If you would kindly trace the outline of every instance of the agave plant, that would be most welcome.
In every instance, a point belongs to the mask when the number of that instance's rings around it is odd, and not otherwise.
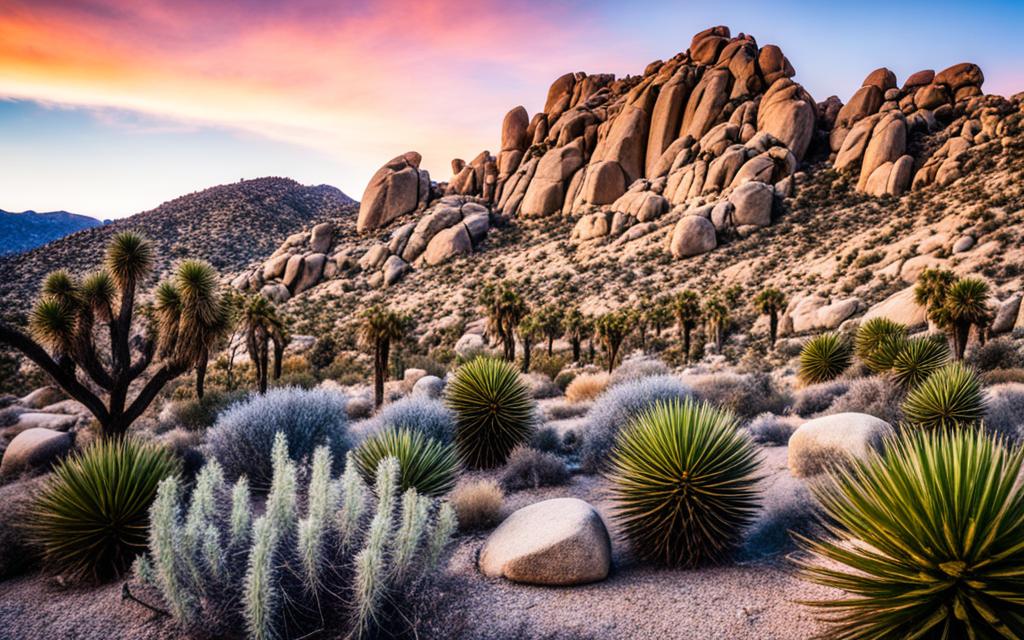
[[[800,366],[798,375],[801,381],[806,384],[812,384],[826,382],[837,377],[845,371],[851,363],[851,349],[847,340],[835,333],[825,333],[812,338],[803,346],[799,358]]]
[[[985,412],[985,398],[979,379],[973,370],[958,362],[954,362],[943,366],[932,373],[919,385],[909,392],[903,406],[903,411],[908,421],[915,426],[930,429],[977,423],[983,419]]]
[[[867,320],[858,327],[854,339],[854,353],[860,359],[875,373],[881,373],[888,370],[895,353],[902,344],[902,340],[907,334],[906,326],[884,317],[878,317]]]
[[[760,503],[757,487],[759,459],[755,447],[745,433],[737,428],[737,420],[731,412],[688,398],[658,403],[638,416],[618,435],[607,474],[615,502],[614,515],[639,557],[673,566],[691,567],[724,559],[740,542],[743,531],[753,520]]]
[[[807,555],[798,560],[802,576],[809,581],[846,592],[843,598],[810,602],[834,628],[826,636],[851,640],[891,638],[1024,638],[1024,582],[1024,488],[1017,483],[1024,449],[1009,450],[1002,441],[980,430],[958,428],[951,431],[910,432],[888,441],[884,458],[876,453],[845,468],[838,468],[812,489],[823,508],[827,538],[817,541],[795,536]]]
[[[54,571],[76,580],[87,579],[98,581],[118,575],[129,567],[134,557],[145,550],[147,541],[148,511],[161,480],[179,473],[179,463],[167,450],[157,445],[128,437],[102,440],[58,464],[33,506],[26,527],[41,547],[45,563]]]
[[[472,468],[490,468],[503,464],[514,447],[529,441],[535,426],[535,408],[530,392],[511,363],[489,357],[479,357],[458,368],[446,389],[446,402],[456,415],[455,440],[457,449],[463,461]]]
[[[920,337],[907,340],[903,343],[902,347],[894,357],[889,370],[892,379],[905,389],[917,386],[949,360],[950,352],[947,342],[943,339],[936,339],[932,337]]]
[[[399,480],[401,490],[415,489],[421,495],[440,496],[449,492],[455,485],[459,462],[454,447],[425,436],[422,432],[401,428],[387,428],[371,436],[361,444],[355,453],[354,459],[361,475],[368,484],[373,484],[380,461],[390,457],[397,459],[400,467]]]

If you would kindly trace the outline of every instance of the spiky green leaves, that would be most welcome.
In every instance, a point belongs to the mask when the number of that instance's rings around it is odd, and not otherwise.
[[[867,320],[858,327],[854,340],[854,352],[873,372],[878,373],[886,371],[891,367],[892,361],[907,335],[907,326],[884,317],[878,317]]]
[[[514,366],[504,361],[486,357],[479,357],[458,368],[446,390],[446,402],[456,415],[455,441],[460,457],[471,468],[491,468],[504,463],[513,447],[528,441],[534,431],[535,411],[533,399]]]
[[[615,502],[614,516],[639,557],[668,565],[690,567],[723,560],[740,542],[743,529],[752,522],[759,505],[756,474],[759,464],[755,446],[737,426],[736,417],[730,412],[688,398],[659,403],[639,416],[620,432],[610,458],[608,477]]]
[[[798,376],[804,384],[812,384],[829,381],[839,376],[850,366],[852,358],[852,350],[847,340],[838,334],[834,333],[825,333],[812,338],[803,346],[799,358],[800,367]]]
[[[885,458],[873,453],[866,461],[854,461],[852,468],[837,468],[824,482],[811,486],[826,515],[824,521],[829,537],[820,541],[797,539],[808,556],[798,561],[804,579],[846,592],[843,598],[807,603],[823,611],[823,618],[835,625],[827,637],[853,640],[891,638],[1024,638],[1024,488],[1016,485],[1024,452],[1018,448],[1010,451],[1002,442],[980,430],[958,429],[952,431],[910,432],[887,443]]]
[[[949,360],[950,352],[946,339],[931,337],[919,337],[906,340],[892,361],[889,371],[892,379],[905,389],[917,386]]]
[[[371,436],[355,451],[354,460],[362,477],[370,486],[374,483],[376,470],[381,460],[390,457],[397,459],[400,467],[399,482],[402,492],[413,487],[420,495],[439,496],[446,494],[454,487],[459,464],[455,448],[427,437],[423,433],[403,428],[387,428]]]
[[[105,267],[119,288],[123,290],[134,287],[149,274],[153,267],[154,257],[152,246],[150,242],[137,233],[127,231],[116,234],[112,239],[105,258]]]
[[[161,354],[184,367],[195,365],[227,331],[230,321],[230,310],[224,298],[217,290],[217,273],[209,264],[198,260],[186,260],[179,265],[172,280],[160,283],[154,293],[154,307]]]
[[[106,271],[101,270],[86,276],[80,287],[80,294],[82,302],[105,321],[109,319],[114,306],[117,289],[113,279]]]
[[[903,406],[903,411],[908,421],[913,425],[927,429],[946,428],[977,423],[983,419],[985,412],[985,400],[979,379],[975,372],[961,363],[957,362],[942,366],[909,392]]]
[[[71,350],[76,330],[77,308],[67,302],[53,297],[41,299],[32,310],[29,319],[29,329],[34,339],[50,350],[59,353],[66,353]]]
[[[33,507],[27,527],[36,541],[41,545],[45,561],[53,570],[76,579],[105,579],[121,573],[129,568],[135,556],[144,551],[147,543],[148,510],[155,497],[160,480],[177,473],[179,464],[167,450],[154,444],[143,443],[131,437],[100,441],[58,465]]]

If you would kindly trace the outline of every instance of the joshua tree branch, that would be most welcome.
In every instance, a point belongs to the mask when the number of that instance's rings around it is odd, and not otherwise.
[[[130,424],[140,417],[156,397],[159,392],[166,384],[185,371],[186,367],[173,363],[162,366],[143,388],[131,403],[124,414],[125,424]]]

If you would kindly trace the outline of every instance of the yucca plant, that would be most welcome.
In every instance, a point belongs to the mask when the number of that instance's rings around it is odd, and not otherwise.
[[[528,389],[513,364],[500,360],[482,356],[460,366],[445,391],[446,403],[456,416],[455,443],[460,456],[467,465],[473,468],[490,468],[503,464],[514,447],[529,441],[535,427],[535,405]]]
[[[692,567],[722,560],[739,544],[743,531],[754,519],[760,500],[757,488],[759,460],[756,449],[747,435],[738,429],[736,417],[728,411],[689,398],[658,403],[635,418],[620,432],[610,456],[607,475],[615,503],[614,516],[639,557],[672,566]]]
[[[876,317],[863,322],[857,329],[854,338],[854,353],[862,361],[875,373],[884,373],[891,365],[891,359],[902,345],[902,341],[907,335],[907,327],[900,323],[895,322],[885,317]]]
[[[978,429],[957,428],[949,431],[910,432],[887,441],[884,457],[872,452],[866,460],[853,461],[850,467],[838,467],[812,489],[823,509],[826,537],[820,541],[795,536],[806,555],[798,560],[803,579],[846,592],[841,598],[808,602],[833,626],[823,637],[851,640],[902,638],[1024,638],[1024,489],[1017,483],[1024,449],[1009,449],[1002,441]]]
[[[988,303],[990,288],[986,282],[977,278],[962,278],[954,283],[947,290],[942,305],[931,314],[932,319],[941,327],[950,332],[954,347],[954,354],[957,359],[963,359],[967,344],[971,327],[975,326],[980,330],[985,330],[993,318],[994,314]]]
[[[933,337],[918,337],[906,340],[892,361],[889,372],[893,380],[905,389],[916,387],[929,376],[949,361],[950,351],[947,342],[943,339],[937,339]]]
[[[903,406],[903,411],[909,423],[915,426],[928,429],[942,428],[979,423],[983,419],[985,412],[985,398],[979,379],[973,370],[959,362],[953,362],[940,367],[909,392]]]
[[[439,496],[446,494],[454,487],[457,477],[459,462],[454,446],[444,444],[419,432],[403,428],[387,428],[366,439],[355,452],[354,460],[364,480],[370,485],[374,482],[376,470],[381,460],[390,457],[397,459],[400,467],[399,482],[401,490],[414,489],[422,495]]]
[[[360,342],[374,352],[374,397],[375,407],[381,407],[384,399],[384,384],[387,378],[389,358],[392,343],[401,340],[411,328],[412,322],[410,317],[390,309],[376,305],[365,310],[362,315],[358,331]]]
[[[778,289],[769,286],[760,291],[753,301],[754,306],[761,314],[769,316],[769,337],[772,348],[776,344],[778,327],[778,314],[784,310],[786,302],[785,295]]]
[[[72,579],[101,581],[118,575],[130,566],[135,556],[145,551],[147,539],[148,511],[161,481],[178,473],[179,464],[172,454],[160,446],[128,437],[101,440],[57,465],[33,506],[26,527],[42,550],[45,563],[53,571]]]
[[[238,311],[248,353],[256,369],[255,375],[258,390],[260,394],[266,393],[270,374],[269,359],[270,346],[273,345],[273,380],[280,377],[283,353],[290,339],[286,321],[270,300],[261,294],[255,294],[247,299],[236,301],[240,308]]]
[[[803,346],[799,358],[799,379],[805,384],[812,384],[824,382],[834,379],[840,375],[850,366],[852,359],[852,353],[848,341],[837,333],[825,333],[812,338]]]

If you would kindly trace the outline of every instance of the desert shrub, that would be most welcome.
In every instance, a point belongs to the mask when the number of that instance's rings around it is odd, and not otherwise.
[[[1006,437],[1010,442],[1016,442],[1024,438],[1024,384],[1018,383],[1005,383],[988,387],[986,395],[987,400],[984,421],[985,428]]]
[[[29,517],[38,495],[47,479],[41,477],[23,480],[0,486],[0,580],[6,579],[21,574],[34,566],[40,560],[40,550],[33,543],[32,537],[24,530],[24,524]]]
[[[544,407],[544,411],[546,419],[556,421],[579,417],[586,414],[590,410],[591,403],[558,403],[556,404],[550,404]]]
[[[544,399],[556,397],[562,395],[561,389],[553,382],[551,378],[544,374],[536,372],[522,375],[523,381],[528,389],[530,396],[536,399]]]
[[[835,380],[827,382],[809,385],[796,391],[792,411],[796,415],[807,417],[826,410],[839,397],[848,392],[851,383],[847,380]]]
[[[568,363],[568,359],[565,355],[556,354],[549,356],[545,353],[537,353],[532,357],[530,371],[542,374],[554,380],[562,370]]]
[[[454,509],[461,530],[470,531],[490,528],[498,524],[501,520],[501,513],[504,500],[504,494],[500,485],[494,479],[481,479],[458,484],[449,496],[449,501]]]
[[[851,349],[846,339],[836,333],[824,333],[810,339],[802,348],[799,358],[799,372],[798,376],[804,384],[812,384],[826,382],[836,378],[840,375],[850,366],[852,359]]]
[[[732,411],[743,419],[748,419],[765,412],[782,413],[790,403],[791,399],[777,388],[770,374],[761,372],[742,374],[723,372],[691,377],[688,379],[694,394],[701,399]]]
[[[944,338],[926,337],[919,337],[904,340],[900,348],[889,363],[889,372],[893,380],[903,388],[908,389],[917,386],[949,360],[950,354],[948,344]]]
[[[880,373],[887,370],[884,356],[880,356],[879,351],[891,351],[893,346],[906,337],[907,333],[907,326],[884,317],[878,317],[867,320],[859,325],[854,337],[854,353],[860,360],[868,365],[874,373]]]
[[[996,369],[984,372],[980,374],[983,381],[986,385],[993,385],[1005,383],[1024,383],[1024,368],[1014,368],[1010,369]]]
[[[795,533],[806,536],[820,535],[823,529],[820,523],[820,510],[806,483],[798,481],[792,488],[782,491],[775,489],[770,496],[766,496],[766,501],[762,510],[746,533],[740,554],[741,558],[748,560],[758,560],[792,551],[795,546],[792,534]]]
[[[618,436],[610,456],[608,476],[615,505],[613,515],[638,557],[672,566],[692,567],[725,559],[741,542],[744,529],[753,522],[759,506],[756,474],[759,464],[757,450],[746,434],[739,430],[735,416],[728,411],[689,398],[658,403],[636,417]]]
[[[958,362],[945,365],[936,371],[908,393],[903,405],[903,411],[908,422],[915,426],[928,429],[943,428],[976,423],[983,419],[985,411],[985,398],[978,378],[972,370]]]
[[[597,473],[603,469],[607,458],[618,434],[631,420],[660,401],[668,401],[686,398],[692,395],[692,391],[676,378],[672,376],[659,376],[651,378],[645,378],[611,388],[593,404],[585,419],[586,426],[580,452],[582,469],[590,473]]]
[[[612,373],[609,381],[610,387],[627,382],[631,382],[643,378],[670,374],[670,369],[665,363],[655,358],[643,357],[635,357],[624,360]]]
[[[529,443],[529,447],[536,450],[546,452],[557,452],[561,447],[562,439],[556,429],[547,426],[537,429]]]
[[[411,595],[429,579],[457,524],[451,507],[409,490],[400,495],[398,488],[398,462],[391,457],[382,461],[376,473],[375,500],[362,482],[354,462],[347,463],[340,481],[332,480],[333,457],[327,446],[316,447],[307,482],[300,482],[297,465],[289,457],[285,436],[278,434],[272,448],[273,478],[264,514],[254,520],[254,510],[246,477],[229,486],[220,465],[213,461],[201,472],[188,502],[183,501],[181,484],[174,478],[162,483],[153,508],[148,554],[135,564],[138,580],[160,594],[174,618],[185,631],[215,637],[237,634],[242,628],[250,638],[304,637],[328,627],[349,638],[383,634],[404,617],[398,612]]]
[[[792,418],[771,413],[762,413],[750,421],[747,427],[753,441],[759,444],[774,446],[786,445],[790,437],[798,426]]]
[[[534,489],[547,486],[558,486],[566,484],[569,480],[570,474],[563,460],[553,453],[542,451],[530,447],[518,446],[510,455],[501,475],[501,484],[508,491],[515,491],[525,489]]]
[[[271,381],[271,386],[275,388],[297,388],[305,390],[310,390],[316,388],[319,384],[320,380],[310,371],[294,371],[292,372],[284,373],[277,379]]]
[[[568,386],[565,391],[566,398],[571,402],[580,402],[591,401],[595,399],[606,391],[610,382],[610,376],[604,372],[598,373],[586,373],[578,375]]]
[[[877,376],[856,378],[849,381],[849,387],[846,393],[838,397],[834,401],[822,414],[830,414],[851,412],[872,415],[893,425],[899,423],[903,417],[901,405],[903,399],[903,395],[899,387],[886,378]]]
[[[76,580],[101,580],[117,576],[129,568],[135,556],[145,550],[149,507],[156,495],[159,483],[166,478],[176,476],[180,468],[174,457],[161,446],[131,437],[103,439],[59,463],[45,483],[31,509],[26,526],[29,533],[41,547],[43,561],[49,570]]]
[[[177,459],[181,462],[181,468],[183,479],[190,482],[205,464],[205,456],[202,452],[203,434],[198,431],[191,431],[179,427],[160,434],[157,440]]]
[[[535,404],[515,367],[504,361],[487,357],[479,357],[458,367],[445,392],[446,403],[456,415],[455,442],[462,460],[471,468],[489,468],[503,464],[514,447],[528,441],[535,429],[536,415]]]
[[[968,354],[967,362],[977,370],[982,372],[997,369],[1010,369],[1024,365],[1024,358],[1017,344],[1011,339],[1003,337],[987,341],[984,345],[975,346]]]
[[[1011,452],[1002,443],[982,431],[957,429],[950,431],[912,431],[887,443],[885,457],[872,453],[866,461],[856,461],[852,469],[839,468],[812,489],[830,523],[826,539],[797,538],[806,555],[799,560],[802,576],[811,582],[847,592],[839,598],[811,602],[833,626],[830,636],[844,638],[1003,638],[1024,636],[1024,603],[1020,598],[1020,576],[1024,570],[1024,539],[1019,521],[1024,510],[1024,489],[1017,484],[1023,453],[1019,448]],[[978,479],[985,479],[985,490],[979,490]]]
[[[247,391],[227,391],[211,389],[206,391],[202,399],[195,398],[173,401],[167,411],[165,422],[171,427],[178,426],[188,430],[198,431],[207,429],[215,423],[219,414],[235,403],[243,400],[249,395]]]
[[[577,377],[578,372],[574,370],[563,370],[554,375],[554,382],[559,389],[564,393],[572,382]]]
[[[374,476],[381,460],[391,457],[399,462],[399,488],[403,491],[412,488],[422,495],[440,496],[449,492],[455,484],[459,463],[454,447],[425,436],[423,432],[402,428],[389,427],[372,435],[361,443],[355,451],[353,459],[365,482],[372,485],[375,480]]]
[[[454,436],[455,415],[442,401],[430,398],[410,396],[384,406],[373,420],[373,430],[382,430],[388,428],[402,428],[420,432],[426,436],[445,444],[453,443]]]
[[[265,395],[252,397],[246,401],[235,405],[222,414],[207,435],[208,454],[217,460],[231,481],[245,474],[254,489],[262,491],[269,487],[272,476],[271,451],[276,434],[281,432],[287,439],[290,457],[294,460],[309,460],[317,446],[328,445],[338,472],[345,453],[351,447],[346,409],[346,395],[327,389],[305,390],[294,388],[269,390]]]

